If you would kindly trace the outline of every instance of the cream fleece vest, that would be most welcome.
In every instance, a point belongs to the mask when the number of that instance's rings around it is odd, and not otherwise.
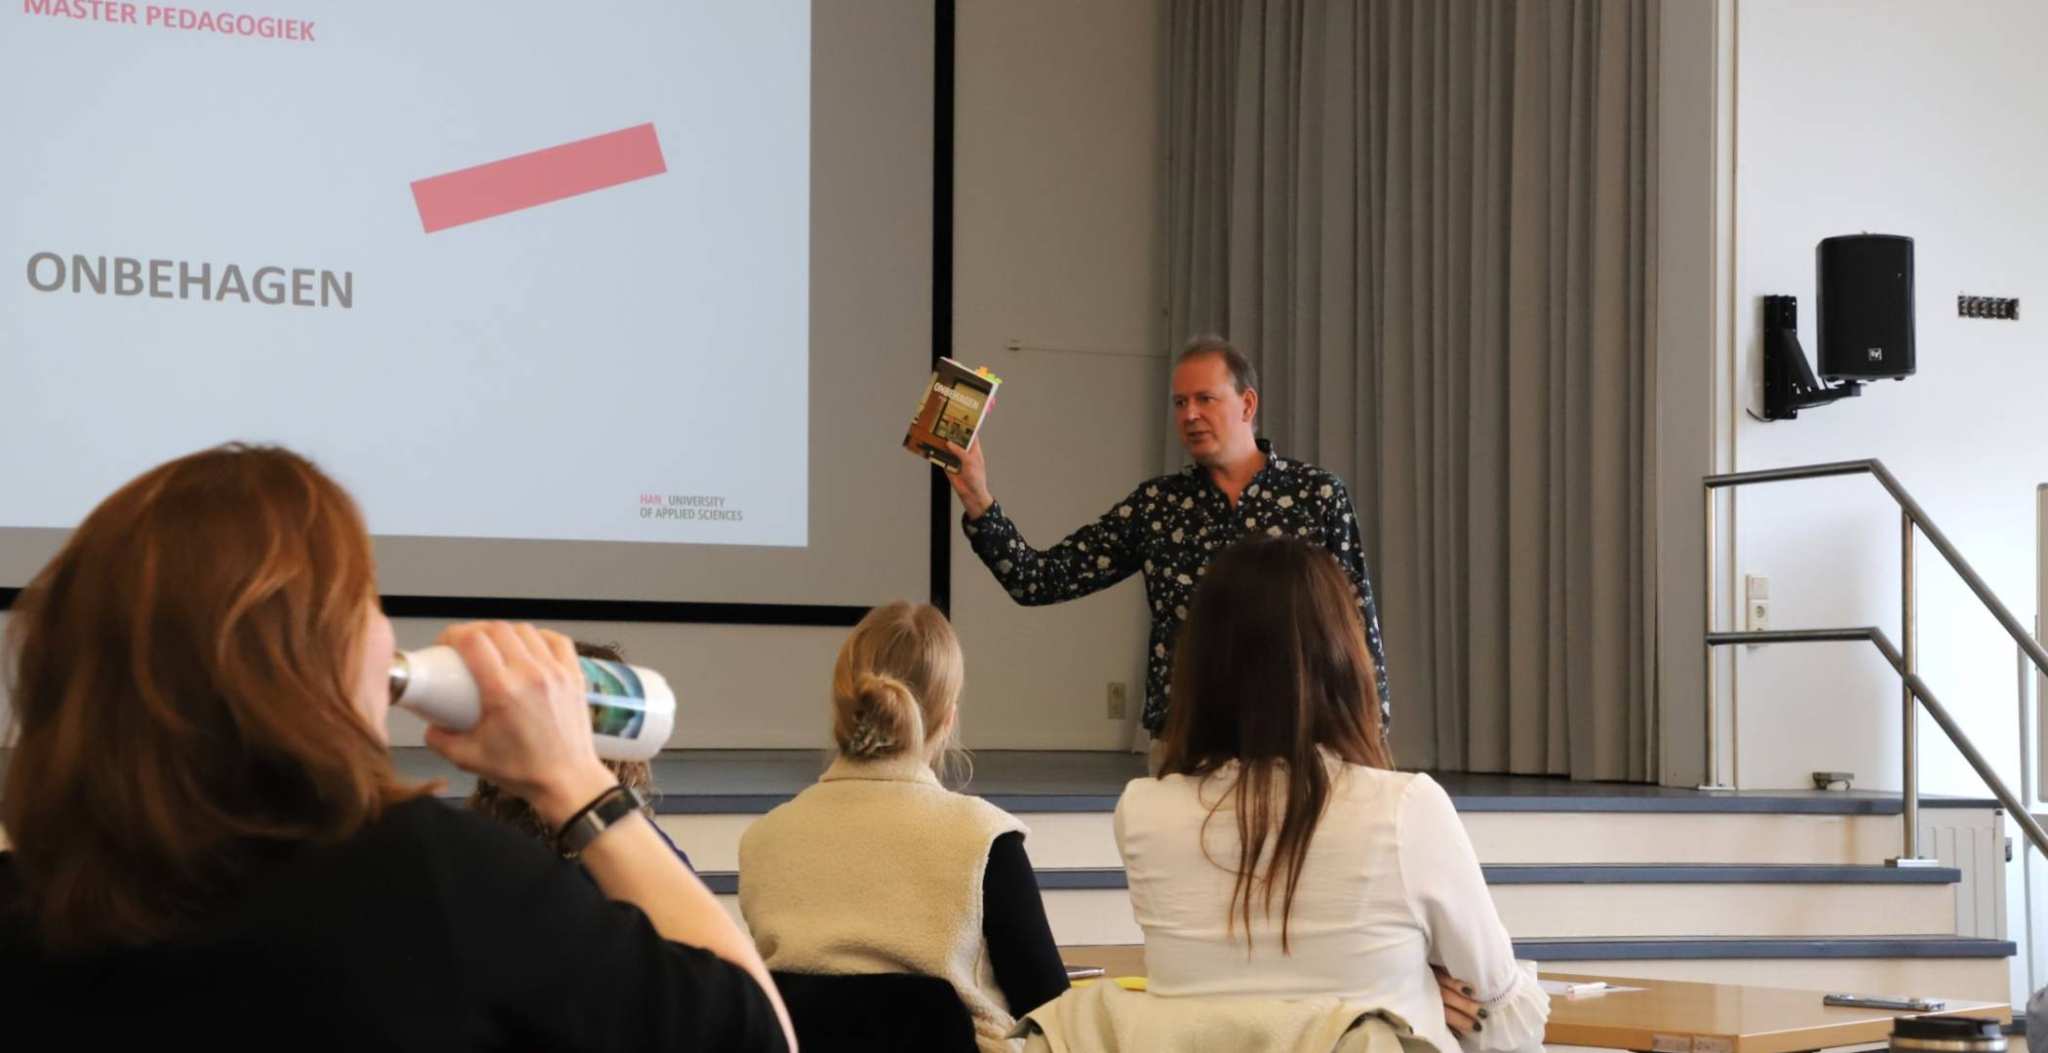
[[[983,1051],[1014,1050],[1003,1037],[1014,1023],[994,977],[983,935],[983,881],[992,841],[1003,833],[1027,829],[1016,818],[978,798],[947,791],[926,765],[911,757],[864,762],[840,759],[814,784],[752,825],[740,839],[740,908],[762,955],[770,969],[823,974],[918,973],[951,981],[972,1015]]]

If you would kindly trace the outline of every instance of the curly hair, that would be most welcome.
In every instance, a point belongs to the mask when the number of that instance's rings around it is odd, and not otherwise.
[[[556,832],[545,823],[528,803],[486,779],[479,778],[466,803],[467,809],[500,821],[538,840],[550,841]],[[651,821],[655,816],[653,801],[655,791],[650,765],[644,761],[606,761],[606,766],[616,774],[621,784],[640,793],[648,802],[643,810]],[[579,656],[614,662],[625,662],[616,645],[579,642],[574,645]]]

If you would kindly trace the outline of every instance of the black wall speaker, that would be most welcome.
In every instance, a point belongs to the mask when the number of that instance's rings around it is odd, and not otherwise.
[[[1901,379],[1915,372],[1915,338],[1913,241],[1908,236],[1861,234],[1826,238],[1819,243],[1817,254],[1817,326],[1820,373],[1825,380],[1890,378]]]

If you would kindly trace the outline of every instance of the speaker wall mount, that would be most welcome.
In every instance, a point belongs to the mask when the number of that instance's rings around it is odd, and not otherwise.
[[[1816,377],[1800,344],[1797,329],[1797,299],[1789,295],[1768,295],[1763,298],[1764,412],[1761,419],[1771,421],[1796,419],[1800,410],[1828,405],[1842,398],[1860,396],[1862,384],[1858,381],[1846,381],[1831,385],[1825,384]]]
[[[1876,379],[1902,379],[1915,373],[1913,239],[1894,235],[1860,234],[1824,238],[1816,248],[1816,282],[1820,305],[1815,323],[1822,371],[1818,377],[1798,339],[1796,297],[1772,294],[1762,297],[1764,412],[1760,419],[1768,421],[1797,419],[1798,412],[1861,394],[1863,384]]]

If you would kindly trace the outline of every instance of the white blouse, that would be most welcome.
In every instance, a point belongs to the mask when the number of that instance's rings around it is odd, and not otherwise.
[[[1137,920],[1143,929],[1149,990],[1163,996],[1339,997],[1396,1012],[1443,1053],[1458,1053],[1462,1045],[1447,1027],[1432,962],[1469,984],[1488,1013],[1482,1030],[1463,1041],[1464,1051],[1539,1050],[1550,1003],[1534,977],[1518,966],[1465,829],[1443,789],[1429,777],[1342,764],[1332,758],[1332,795],[1304,860],[1288,927],[1289,954],[1280,950],[1280,892],[1268,917],[1259,907],[1264,891],[1256,887],[1249,946],[1241,923],[1232,932],[1229,909],[1239,845],[1229,792],[1234,782],[1235,764],[1199,782],[1181,774],[1129,782],[1116,810],[1115,829]]]

